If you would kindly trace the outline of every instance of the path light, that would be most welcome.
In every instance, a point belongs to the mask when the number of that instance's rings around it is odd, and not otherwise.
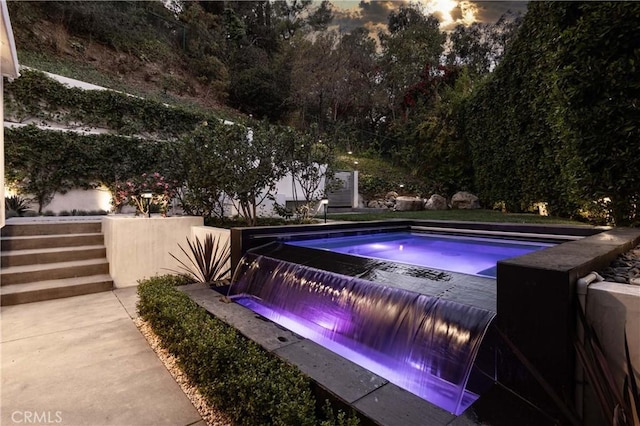
[[[141,194],[141,196],[145,201],[146,199],[146,206],[149,219],[151,216],[150,208],[151,200],[153,197],[153,193],[149,192],[145,192]]]
[[[323,205],[324,209],[324,222],[326,225],[327,219],[327,209],[329,202],[329,200],[326,196],[321,199],[320,204]]]

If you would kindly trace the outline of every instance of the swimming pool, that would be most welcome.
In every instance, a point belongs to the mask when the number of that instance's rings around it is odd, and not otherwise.
[[[405,231],[396,232],[301,240],[285,242],[290,245],[326,250],[356,256],[387,260],[431,268],[492,278],[496,278],[496,266],[498,261],[526,254],[555,245],[551,243],[535,242],[517,240],[436,234]]]

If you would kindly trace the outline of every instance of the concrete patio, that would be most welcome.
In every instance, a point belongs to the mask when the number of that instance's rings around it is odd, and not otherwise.
[[[55,300],[4,307],[1,314],[1,414],[0,421],[1,425],[54,423],[64,425],[190,425],[205,426],[201,417],[133,323],[136,316],[136,287],[129,287],[112,291]]]

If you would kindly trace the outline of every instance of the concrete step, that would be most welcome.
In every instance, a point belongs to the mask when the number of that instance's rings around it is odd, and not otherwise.
[[[90,233],[101,233],[101,221],[75,221],[64,222],[43,221],[39,222],[14,224],[8,223],[2,229],[0,234],[4,237],[36,236],[43,235],[79,234]]]
[[[37,236],[20,236],[2,237],[0,242],[2,251],[45,249],[47,248],[80,246],[93,245],[104,245],[104,239],[102,233],[88,233],[84,234],[53,235]]]
[[[81,246],[65,248],[54,248],[26,250],[16,250],[0,253],[0,267],[5,268],[17,266],[52,263],[70,261],[82,260],[106,257],[106,250],[104,246],[97,245],[93,246]]]
[[[81,277],[93,275],[109,274],[109,265],[106,259],[94,259],[35,265],[27,265],[4,268],[0,271],[0,286],[4,287],[8,285],[32,283],[39,281],[52,280]]]
[[[0,305],[5,306],[76,296],[105,291],[109,291],[113,289],[113,282],[110,276],[105,274],[91,276],[54,280],[41,281],[25,284],[8,285],[0,287]]]

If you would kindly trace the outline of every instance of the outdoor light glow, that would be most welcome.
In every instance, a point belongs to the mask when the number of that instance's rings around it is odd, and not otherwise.
[[[250,266],[244,266],[237,272],[228,295],[238,303],[303,337],[307,338],[426,400],[457,415],[464,411],[494,381],[474,382],[467,386],[480,345],[486,331],[495,316],[495,312],[398,288],[385,286],[358,278],[312,268],[272,258],[267,255],[248,252],[244,260],[265,265],[261,272]],[[275,275],[269,271],[285,271]]]
[[[495,278],[496,274],[496,265],[498,261],[536,251],[554,245],[550,244],[520,241],[480,238],[467,238],[451,236],[434,235],[406,232],[396,232],[379,235],[367,235],[295,241],[286,244],[315,248],[320,248],[351,255],[388,260],[443,270]]]

